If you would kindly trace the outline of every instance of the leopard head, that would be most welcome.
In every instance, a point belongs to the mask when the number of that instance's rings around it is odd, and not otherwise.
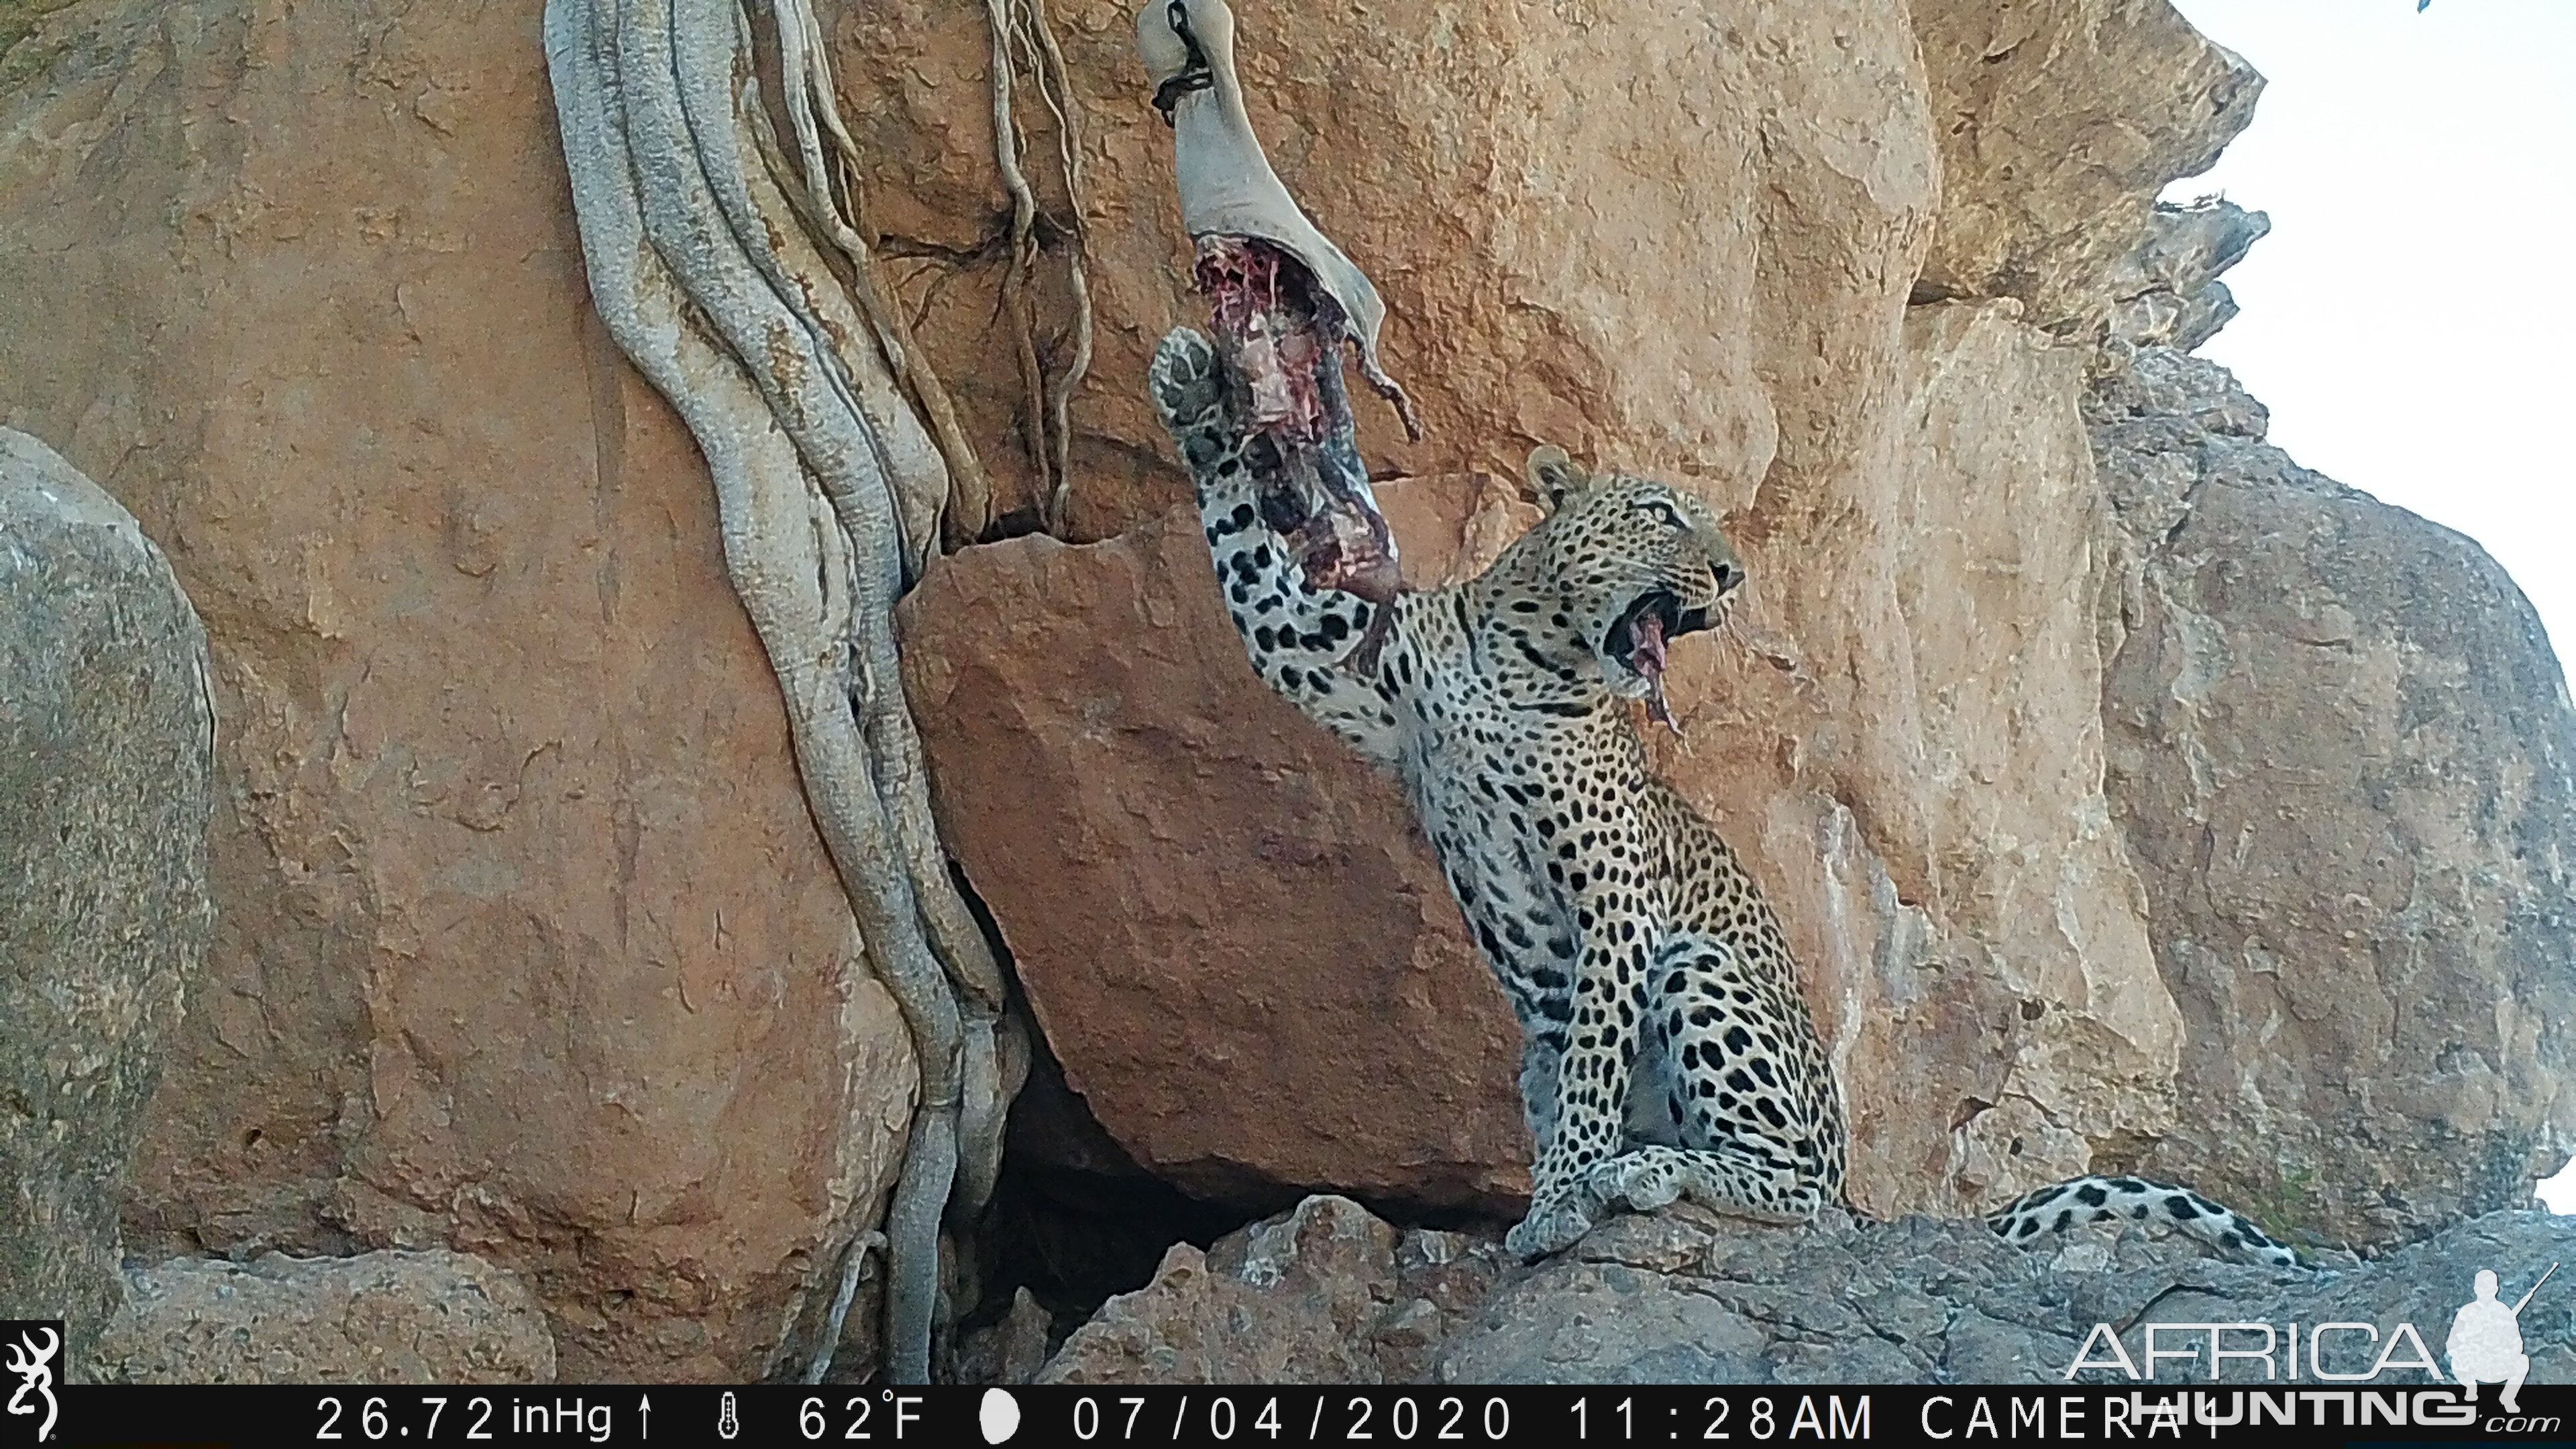
[[[1527,460],[1528,491],[1548,514],[1533,532],[1540,575],[1553,584],[1561,609],[1614,695],[1646,699],[1655,718],[1668,718],[1661,693],[1667,646],[1672,639],[1718,626],[1747,575],[1744,564],[1706,504],[1689,492],[1649,479],[1616,472],[1588,473],[1557,446],[1541,446]]]

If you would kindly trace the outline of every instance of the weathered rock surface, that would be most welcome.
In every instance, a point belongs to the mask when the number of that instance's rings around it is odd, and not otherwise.
[[[1205,1253],[1184,1243],[1173,1246],[1151,1284],[1113,1300],[1072,1335],[1036,1379],[1043,1383],[1395,1383],[1421,1381],[1431,1366],[1431,1351],[1491,1289],[1502,1262],[1494,1244],[1447,1232],[1396,1229],[1344,1197],[1316,1195],[1281,1216],[1226,1236]]]
[[[2246,210],[2224,200],[2205,198],[2186,207],[2160,203],[2150,217],[2145,241],[2112,271],[2108,285],[2114,302],[2107,320],[2106,346],[2123,358],[2136,346],[2161,345],[2188,353],[2216,334],[2239,310],[2228,288],[2216,279],[2271,230],[2268,214]]]
[[[1317,12],[1254,5],[1241,12],[1238,57],[1256,129],[1299,202],[1389,295],[1385,356],[1421,408],[1429,439],[1409,446],[1385,409],[1364,398],[1361,443],[1373,476],[1517,469],[1535,438],[1692,476],[1737,502],[1761,479],[1784,434],[1833,425],[1834,403],[1876,386],[1893,343],[1883,327],[1912,281],[1934,192],[1932,122],[1905,7],[1890,0],[1741,0],[1711,8],[1392,3]],[[926,311],[922,343],[951,380],[1006,496],[1028,497],[1016,375],[992,330],[1002,271],[994,224],[1010,210],[993,165],[985,20],[973,10],[900,0],[844,11],[834,61],[899,291]],[[1170,142],[1134,53],[1132,0],[1080,0],[1050,6],[1083,122],[1096,355],[1076,403],[1077,535],[1104,538],[1185,497],[1138,382],[1163,329],[1198,315],[1170,172]],[[1050,156],[1057,141],[1042,107],[1025,95],[1018,113],[1032,156]],[[1763,372],[1798,375],[1774,394]],[[1042,191],[1040,204],[1061,217],[1062,196]]]
[[[1259,683],[1223,613],[1194,511],[1180,510],[1107,543],[1072,547],[1035,535],[944,559],[902,607],[908,689],[921,713],[942,830],[998,919],[1029,1001],[1073,1088],[1129,1155],[1197,1195],[1276,1209],[1310,1185],[1454,1206],[1497,1208],[1525,1189],[1526,1148],[1517,1103],[1518,1029],[1481,963],[1397,789]],[[1489,478],[1412,480],[1382,491],[1414,579],[1425,584],[1483,563],[1525,509]]]
[[[214,719],[203,627],[161,552],[116,502],[35,437],[0,427],[0,1226],[0,1317],[65,1320],[67,1364],[82,1364],[121,1298],[119,1209],[148,1106],[214,924],[207,883],[206,827],[213,796]]]
[[[92,1378],[99,1382],[253,1384],[340,1383],[439,1384],[529,1384],[556,1378],[556,1348],[537,1300],[517,1276],[466,1253],[383,1250],[348,1258],[300,1259],[273,1252],[246,1263],[200,1258],[178,1259],[128,1271],[129,1304],[102,1340]]]
[[[2436,1354],[2479,1269],[2493,1269],[2516,1297],[2556,1261],[2576,1258],[2576,1220],[2532,1212],[2494,1213],[2367,1264],[2343,1256],[2326,1269],[2281,1270],[2214,1260],[2195,1239],[2092,1228],[2039,1251],[2008,1245],[1977,1223],[1918,1217],[1878,1224],[1835,1214],[1807,1229],[1761,1228],[1692,1211],[1612,1218],[1563,1255],[1528,1269],[1500,1265],[1492,1242],[1450,1234],[1403,1233],[1336,1199],[1313,1198],[1289,1215],[1234,1234],[1205,1255],[1177,1247],[1152,1285],[1114,1301],[1070,1337],[1040,1382],[1307,1382],[2060,1383],[2097,1323],[2117,1325],[2123,1350],[2140,1365],[2149,1324],[2272,1323],[2369,1322],[2382,1336],[2409,1322]],[[2576,1382],[2576,1295],[2548,1291],[2536,1297],[2520,1321],[2534,1382]],[[2356,1337],[2327,1350],[2326,1368],[2347,1373],[2371,1367],[2378,1349]],[[2261,1365],[2231,1358],[2224,1381],[2263,1381]],[[2423,1372],[2390,1368],[2382,1384],[2428,1382]],[[2207,1361],[2184,1376],[2207,1383]],[[2187,1340],[2162,1334],[2167,1351]]]
[[[2494,1214],[2381,1260],[2318,1271],[2258,1268],[2201,1257],[2193,1239],[2079,1234],[2054,1252],[2013,1247],[1973,1222],[1834,1223],[1807,1230],[1754,1229],[1714,1220],[1624,1218],[1494,1294],[1471,1327],[1442,1345],[1437,1372],[1452,1382],[2061,1382],[2097,1322],[2115,1325],[2131,1361],[2141,1365],[2147,1325],[2224,1322],[2312,1325],[2321,1321],[2371,1322],[2384,1334],[2409,1321],[2437,1353],[2454,1311],[2472,1298],[2475,1272],[2487,1267],[2520,1292],[2576,1247],[2576,1221],[2526,1212]],[[2534,1382],[2576,1381],[2576,1311],[2542,1294],[2522,1322]],[[2370,1367],[2374,1349],[2354,1362],[2329,1349],[2326,1367],[2346,1373]],[[2261,1365],[2231,1359],[2226,1381],[2263,1380]],[[2385,1383],[2434,1382],[2421,1372],[2390,1371]],[[2189,1377],[2207,1382],[2207,1362]]]
[[[2539,619],[2502,569],[2472,541],[2301,468],[2263,441],[2264,412],[2215,364],[2150,347],[2088,398],[2097,456],[2131,553],[2112,628],[2125,634],[2105,683],[2111,794],[2149,894],[2157,960],[2188,1024],[2176,1124],[2139,1165],[2224,1197],[2292,1235],[2376,1245],[2404,1241],[2457,1218],[2521,1204],[2576,1144],[2576,717]]]
[[[533,3],[475,9],[366,2],[284,10],[227,0],[84,0],[37,18],[0,64],[0,419],[53,439],[160,540],[207,622],[223,734],[210,872],[222,923],[152,1111],[127,1220],[138,1251],[343,1254],[371,1247],[462,1247],[520,1273],[549,1308],[569,1378],[755,1376],[890,1180],[915,1079],[897,1014],[853,954],[850,918],[799,791],[777,691],[723,573],[708,477],[685,432],[590,318]]]
[[[1961,1212],[2086,1169],[2097,1141],[2163,1124],[2181,1022],[2155,973],[2140,889],[2101,792],[2103,764],[2094,598],[2105,515],[2074,402],[2087,352],[2052,342],[2024,323],[2018,301],[1916,306],[1906,316],[1909,399],[1900,515],[1909,541],[1894,575],[1912,645],[1919,752],[1910,784],[1932,846],[1914,900],[1938,927],[1919,933],[1921,956],[1852,969],[1867,986],[1848,1075],[1858,1136],[1880,1156],[1947,1179],[1938,1211]],[[1944,1115],[1928,1116],[1922,1090],[1936,1091]]]
[[[2103,285],[2147,221],[2154,198],[2169,180],[2205,171],[2252,116],[2263,81],[2242,59],[2198,34],[2165,0],[2048,0],[2035,4],[1996,4],[1986,0],[1923,0],[1912,7],[1930,87],[1942,182],[1942,212],[1916,293],[1925,299],[2011,297],[2024,302],[2035,324],[2065,332],[2099,321],[2106,303],[2122,294]]]

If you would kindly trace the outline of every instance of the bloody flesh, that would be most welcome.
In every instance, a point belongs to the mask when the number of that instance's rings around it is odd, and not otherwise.
[[[1370,673],[1392,620],[1391,602],[1401,589],[1396,546],[1374,499],[1356,449],[1355,426],[1342,376],[1340,345],[1346,326],[1338,308],[1294,257],[1256,238],[1217,235],[1200,240],[1196,272],[1198,285],[1211,299],[1218,352],[1248,437],[1246,452],[1264,519],[1285,538],[1309,584],[1352,593],[1375,606],[1360,640],[1345,662]],[[1417,433],[1408,408],[1402,408],[1409,429]]]
[[[1632,626],[1633,643],[1627,662],[1648,684],[1646,707],[1649,718],[1681,733],[1670,713],[1663,687],[1663,678],[1667,663],[1667,645],[1662,617],[1651,608],[1641,611]]]

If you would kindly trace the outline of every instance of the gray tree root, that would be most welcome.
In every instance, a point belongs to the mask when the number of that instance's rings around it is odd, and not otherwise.
[[[816,113],[844,144],[807,0],[770,0],[791,77],[783,84],[807,173],[775,176],[763,155],[779,156],[755,87],[750,20],[732,0],[548,0],[545,41],[594,303],[615,342],[683,417],[711,468],[728,572],[777,675],[808,800],[858,926],[866,960],[898,1001],[919,1060],[920,1098],[885,1226],[887,1376],[898,1382],[926,1383],[939,1305],[939,1228],[980,1212],[996,1173],[1014,1049],[994,1039],[1003,1008],[1002,972],[951,880],[931,817],[921,747],[898,674],[891,608],[935,545],[950,474],[896,379],[908,356],[901,339],[871,328],[805,228],[855,256],[867,304],[865,256],[835,201],[812,128]],[[804,1368],[820,1378],[855,1285],[866,1223],[851,1221],[839,1253],[826,1336]]]

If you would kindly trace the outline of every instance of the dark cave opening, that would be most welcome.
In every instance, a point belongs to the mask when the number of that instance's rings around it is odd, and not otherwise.
[[[1051,1353],[1112,1296],[1144,1287],[1174,1243],[1186,1242],[1202,1249],[1265,1213],[1196,1199],[1139,1166],[1096,1120],[1081,1095],[1072,1090],[1042,1034],[1033,1030],[1030,1074],[1011,1110],[1000,1178],[976,1236],[976,1303],[960,1315],[956,1332],[961,1370],[976,1354],[965,1346],[1002,1323],[1022,1287],[1047,1315],[1046,1350]]]

